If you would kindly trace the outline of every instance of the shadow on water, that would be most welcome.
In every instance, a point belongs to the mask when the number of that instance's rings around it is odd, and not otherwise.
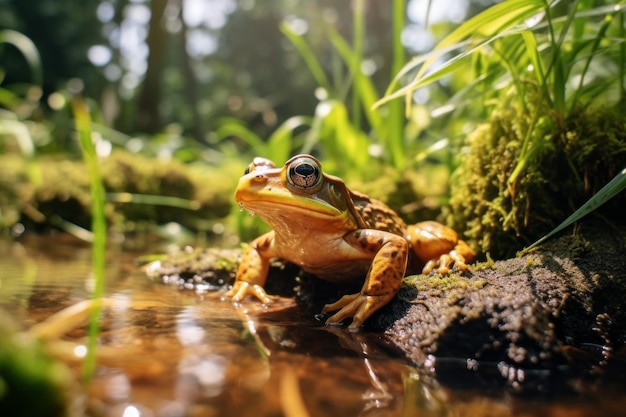
[[[180,289],[149,280],[133,263],[138,253],[111,248],[108,257],[106,297],[109,302],[103,312],[96,375],[87,392],[85,403],[90,416],[124,417],[139,416],[280,416],[295,417],[318,416],[569,416],[624,415],[624,399],[617,393],[597,387],[588,391],[593,395],[544,399],[515,396],[506,390],[487,392],[482,387],[455,384],[453,366],[446,370],[446,365],[466,361],[461,358],[439,358],[443,379],[438,380],[434,372],[412,368],[387,346],[382,335],[374,333],[354,333],[338,327],[326,327],[299,308],[291,298],[283,298],[269,307],[247,301],[237,305],[221,300],[219,292],[199,292]],[[56,312],[89,298],[91,289],[89,248],[63,235],[42,237],[27,237],[18,242],[0,241],[0,307],[26,328],[43,321]],[[65,335],[64,340],[79,346],[85,342],[86,328],[79,325]],[[71,364],[77,375],[80,359],[66,353],[61,359]]]

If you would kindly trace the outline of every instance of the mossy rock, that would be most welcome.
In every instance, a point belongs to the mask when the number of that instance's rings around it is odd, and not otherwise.
[[[123,231],[139,224],[165,224],[169,222],[179,223],[191,230],[202,230],[210,220],[217,221],[226,217],[231,211],[234,190],[240,168],[234,164],[225,164],[219,167],[209,167],[196,164],[185,164],[175,161],[163,161],[121,151],[116,151],[101,161],[101,172],[106,193],[128,193],[155,196],[170,196],[193,201],[191,208],[186,208],[130,202],[108,201],[105,210],[109,224]],[[0,227],[9,228],[19,222],[33,228],[50,227],[66,221],[89,229],[91,222],[90,206],[91,200],[89,179],[83,161],[44,155],[30,164],[18,154],[0,155]]]
[[[534,108],[521,109],[517,102],[508,97],[494,111],[489,122],[480,126],[468,137],[469,153],[453,176],[450,203],[445,212],[447,223],[461,233],[476,252],[488,253],[496,259],[506,258],[547,233],[564,220],[626,166],[626,104],[622,103],[609,108],[579,110],[565,120],[561,120],[547,109],[541,109],[541,116],[529,139],[530,147],[523,152],[525,136]],[[617,221],[623,218],[623,206],[626,202],[626,195],[622,193],[602,208],[604,214]],[[516,182],[508,182],[522,154],[529,159]]]

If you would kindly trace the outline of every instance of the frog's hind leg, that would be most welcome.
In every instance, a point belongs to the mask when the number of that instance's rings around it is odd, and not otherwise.
[[[364,321],[393,298],[399,290],[406,268],[408,256],[408,243],[404,238],[386,232],[374,231],[370,233],[361,233],[364,231],[358,231],[346,237],[347,243],[354,243],[362,248],[364,252],[375,253],[372,263],[364,284],[360,292],[356,294],[346,295],[334,303],[324,306],[323,312],[338,311],[326,321],[326,325],[340,324],[344,319],[352,317],[352,322],[349,326],[349,330],[357,330],[363,325]]]

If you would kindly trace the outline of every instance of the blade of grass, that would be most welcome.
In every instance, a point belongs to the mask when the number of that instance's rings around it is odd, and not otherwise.
[[[578,103],[580,95],[583,89],[584,81],[593,59],[600,46],[601,41],[605,38],[606,33],[613,20],[613,14],[607,14],[594,40],[587,60],[586,61],[583,69],[580,73],[580,79],[577,87],[574,91],[574,95],[571,101],[570,108],[570,112],[574,110]]]
[[[608,183],[584,204],[565,220],[549,233],[526,248],[519,252],[519,255],[526,253],[531,249],[541,244],[554,235],[573,223],[581,219],[588,214],[592,212],[602,205],[625,189],[626,189],[626,168],[625,168],[619,173]]]
[[[243,122],[234,118],[222,118],[219,122],[219,126],[216,132],[217,136],[222,139],[232,136],[238,137],[248,144],[257,154],[262,155],[266,152],[266,143],[255,133],[243,124]]]
[[[354,76],[354,89],[360,102],[371,127],[376,133],[380,137],[384,136],[384,124],[380,115],[377,111],[372,111],[372,106],[378,98],[375,86],[371,79],[364,75],[362,71],[358,69]],[[328,35],[329,39],[346,65],[348,65],[355,59],[355,55],[345,40],[332,26],[328,31]],[[352,123],[356,126],[356,123]]]
[[[129,203],[153,205],[166,206],[193,210],[197,210],[200,204],[196,201],[173,196],[141,194],[137,194],[125,192],[120,193],[106,193],[107,200],[111,202],[122,203]]]
[[[319,86],[325,89],[330,94],[332,91],[331,86],[325,73],[314,53],[309,46],[300,35],[295,32],[285,21],[280,24],[280,29],[296,48],[304,60],[316,81]]]
[[[83,379],[88,383],[91,379],[95,369],[97,341],[100,328],[99,321],[102,308],[100,301],[104,291],[104,280],[106,245],[107,238],[106,221],[104,209],[105,203],[105,194],[99,167],[97,154],[92,139],[91,119],[87,105],[80,97],[76,96],[71,103],[74,116],[76,129],[78,133],[80,146],[89,174],[92,203],[92,230],[94,237],[92,245],[92,272],[94,281],[93,300],[96,301],[89,317],[87,351],[83,371]]]
[[[30,69],[33,82],[33,84],[41,86],[43,82],[43,75],[40,57],[37,49],[34,43],[26,36],[19,32],[12,30],[7,29],[0,31],[0,44],[7,43],[5,44],[10,44],[17,48],[24,57]]]
[[[401,100],[395,100],[388,105],[387,125],[388,129],[385,139],[385,144],[389,152],[392,166],[401,172],[405,167],[405,163],[408,157],[405,147],[404,127],[405,125],[404,108]],[[406,62],[406,55],[404,46],[402,42],[402,32],[405,26],[406,12],[406,0],[394,0],[392,6],[392,48],[393,52],[391,74],[397,74]],[[426,15],[428,19],[431,6],[431,1],[429,0]],[[373,103],[368,108],[373,108]]]
[[[294,147],[294,131],[298,128],[312,125],[312,118],[305,116],[293,116],[284,122],[272,133],[267,142],[267,157],[280,164],[288,159]]]
[[[360,67],[363,60],[364,28],[364,19],[365,13],[364,4],[364,0],[356,0],[354,9],[353,20],[354,31],[353,36],[353,51],[352,58],[349,65],[353,81],[357,79],[357,77],[361,78],[361,69]],[[351,99],[351,107],[352,121],[353,125],[357,127],[361,126],[361,112],[358,87],[353,84]]]
[[[546,5],[543,0],[508,0],[493,6],[463,23],[454,31],[440,41],[428,58],[424,60],[412,82],[405,87],[405,99],[408,113],[410,111],[411,99],[411,93],[422,84],[424,76],[445,54],[447,50],[469,38],[478,38],[489,39],[505,35],[507,31],[534,15],[542,11]],[[394,93],[385,95],[376,105],[380,105],[398,96]],[[415,68],[415,62],[408,64]]]

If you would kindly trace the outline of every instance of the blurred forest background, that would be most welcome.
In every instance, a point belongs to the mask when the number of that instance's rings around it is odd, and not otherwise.
[[[70,229],[74,225],[89,228],[89,185],[81,159],[76,96],[86,101],[91,122],[89,135],[100,157],[110,223],[128,228],[128,219],[149,219],[159,224],[175,222],[192,229],[223,233],[223,221],[233,212],[232,189],[252,156],[265,156],[281,164],[293,153],[310,152],[320,156],[326,170],[345,179],[351,187],[385,201],[410,221],[436,218],[462,231],[474,247],[495,253],[506,233],[510,245],[503,256],[547,232],[609,182],[626,164],[624,108],[626,92],[626,0],[502,0],[329,0],[307,1],[283,0],[0,0],[0,205],[0,227],[32,222]],[[236,229],[258,232],[238,218]]]
[[[41,68],[31,68],[19,51],[4,44],[2,56],[5,86],[33,82],[33,71],[41,71],[43,79],[43,103],[54,110],[60,108],[64,102],[54,93],[77,89],[96,102],[104,124],[126,134],[156,134],[166,131],[175,132],[205,144],[213,143],[220,119],[226,116],[237,118],[260,136],[267,137],[273,129],[293,115],[312,115],[320,99],[316,95],[316,83],[301,56],[280,30],[281,22],[286,21],[299,35],[305,35],[319,61],[331,76],[339,77],[341,62],[325,34],[330,25],[351,42],[353,31],[355,1],[324,0],[311,2],[280,0],[268,2],[224,0],[21,0],[5,0],[0,3],[0,27],[19,31],[33,42],[41,55]],[[493,2],[485,0],[449,0],[441,1],[411,0],[406,3],[407,16],[401,39],[411,55],[427,51],[452,27]],[[364,1],[365,30],[363,70],[371,77],[381,95],[392,79],[392,4],[385,0]]]

